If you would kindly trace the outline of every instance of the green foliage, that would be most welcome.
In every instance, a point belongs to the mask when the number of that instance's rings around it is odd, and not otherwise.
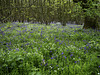
[[[78,26],[65,26],[65,27],[58,25],[45,26],[45,25],[28,24],[14,23],[16,24],[8,23],[3,27],[2,26],[0,31],[5,30],[1,35],[0,33],[0,74],[5,75],[10,75],[8,74],[15,75],[23,74],[26,75],[45,75],[43,74],[52,75],[67,75],[65,74],[74,75],[94,75],[98,74],[100,69],[100,65],[99,61],[100,61],[99,57],[100,53],[100,35],[99,31],[97,31],[90,29],[85,30]],[[8,25],[12,26],[10,30],[9,28],[7,32],[6,29]]]

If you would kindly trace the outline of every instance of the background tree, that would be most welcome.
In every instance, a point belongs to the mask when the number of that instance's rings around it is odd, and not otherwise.
[[[99,29],[100,27],[98,23],[98,16],[99,18],[98,12],[98,8],[99,10],[98,5],[99,7],[98,2],[99,4],[98,0],[72,0],[76,3],[81,1],[81,5],[85,15],[84,22],[84,27],[83,28],[85,29],[90,28],[95,29]]]
[[[98,28],[98,22],[97,22],[99,17],[97,16],[100,14],[98,14],[100,10],[100,7],[97,1],[97,0],[94,1],[90,0],[0,0],[0,22],[13,22],[17,21],[22,22],[28,21],[29,22],[37,22],[42,24],[45,23],[47,25],[54,21],[55,22],[62,22],[60,23],[64,26],[66,26],[66,22],[67,24],[70,20],[71,23],[82,24],[84,19],[85,24],[84,27],[85,28]],[[91,22],[91,25],[89,21],[93,21],[95,22]],[[75,2],[79,2],[77,3],[73,3],[73,1]],[[84,15],[83,13],[84,11]]]

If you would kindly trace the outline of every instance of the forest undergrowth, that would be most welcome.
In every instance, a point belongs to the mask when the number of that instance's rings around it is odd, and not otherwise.
[[[91,29],[82,29],[82,25],[68,25],[64,26],[53,24],[52,24],[49,26],[38,24],[29,24],[13,22],[13,23],[7,22],[9,23],[0,24],[0,75],[99,75],[100,73],[100,31],[95,30]]]

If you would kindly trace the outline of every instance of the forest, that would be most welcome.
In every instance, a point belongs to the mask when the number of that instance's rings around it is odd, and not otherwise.
[[[22,22],[28,21],[26,22],[38,22],[42,24],[45,23],[47,25],[51,23],[52,22],[61,22],[63,26],[65,26],[67,22],[68,24],[69,22],[71,23],[80,24],[78,25],[84,24],[84,28],[95,28],[93,29],[100,27],[99,25],[98,27],[98,23],[100,20],[100,4],[99,0],[92,1],[92,0],[87,1],[87,2],[83,0],[84,1],[80,0],[79,1],[78,3],[78,0],[0,0],[0,20],[1,24],[3,22],[13,22],[17,21]],[[88,22],[91,21],[93,22]],[[91,23],[91,27],[90,25]],[[87,21],[88,20],[90,21]]]
[[[0,75],[100,75],[100,0],[0,0]]]

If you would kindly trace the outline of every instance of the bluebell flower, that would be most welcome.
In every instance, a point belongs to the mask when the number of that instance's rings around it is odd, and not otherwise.
[[[50,58],[53,59],[53,57]]]
[[[84,54],[86,54],[86,52],[84,50]]]
[[[91,60],[92,62],[92,59]]]
[[[42,67],[42,62],[41,65]]]
[[[85,41],[87,40],[82,40]]]
[[[57,42],[59,42],[58,38],[56,41]]]
[[[58,66],[57,64],[56,66]]]
[[[99,67],[100,69],[100,66]]]
[[[83,48],[86,50],[86,47]]]
[[[28,45],[29,45],[29,43],[25,44]]]
[[[89,48],[90,50],[91,46],[89,46]]]
[[[45,59],[41,60],[44,61],[45,61]]]
[[[85,46],[90,46],[88,44]]]
[[[51,50],[50,52],[52,52]]]
[[[71,54],[70,57],[74,55],[72,54]]]
[[[47,63],[44,65],[47,66],[49,64]]]
[[[12,50],[10,48],[7,50]]]
[[[59,43],[59,45],[61,44],[63,43]]]
[[[62,51],[62,56],[64,54]]]
[[[77,63],[77,61],[74,62]]]
[[[18,47],[16,50],[19,51]]]

